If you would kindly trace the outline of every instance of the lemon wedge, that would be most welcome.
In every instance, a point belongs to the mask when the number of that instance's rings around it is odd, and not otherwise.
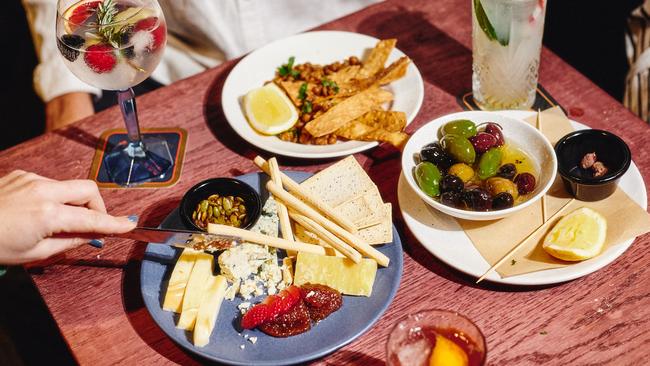
[[[607,226],[606,219],[599,213],[589,208],[583,207],[572,212],[559,220],[546,236],[543,243],[543,249],[551,255],[557,258],[568,261],[579,261],[588,259],[597,255],[601,252],[606,238]]]
[[[256,130],[261,133],[268,135],[275,135],[290,129],[295,124],[298,119],[298,112],[290,100],[282,90],[275,83],[268,83],[265,86],[251,90],[246,95],[244,99],[244,108],[250,124]]]
[[[467,354],[460,346],[445,337],[440,335],[436,335],[436,341],[429,360],[429,366],[467,366],[469,363]]]

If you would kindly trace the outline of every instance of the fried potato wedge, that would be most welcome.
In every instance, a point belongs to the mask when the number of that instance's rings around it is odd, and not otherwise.
[[[335,105],[324,113],[307,124],[305,128],[312,136],[317,137],[332,133],[336,131],[348,122],[362,116],[371,110],[381,108],[382,104],[393,100],[393,94],[385,90],[374,87],[363,91],[348,98]]]

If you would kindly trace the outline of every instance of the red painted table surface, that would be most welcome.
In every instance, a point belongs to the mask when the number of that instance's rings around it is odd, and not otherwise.
[[[405,314],[431,308],[455,309],[473,319],[487,336],[489,365],[553,365],[640,365],[650,360],[650,236],[639,237],[629,250],[608,267],[585,277],[564,284],[542,288],[506,287],[487,283],[476,286],[471,279],[444,265],[425,250],[405,228],[398,209],[396,189],[400,168],[399,153],[386,148],[356,155],[382,191],[383,197],[395,206],[394,216],[405,248],[402,284],[393,303],[374,327],[355,341],[316,364],[381,365],[384,361],[384,345],[391,326]],[[86,246],[52,259],[48,264],[30,269],[34,280],[76,359],[82,364],[199,364],[202,360],[180,349],[158,328],[143,305],[139,287],[139,267],[145,246],[128,240],[110,240],[101,252]],[[101,190],[111,213],[120,215],[139,214],[143,224],[156,226],[178,203],[183,193],[197,181],[216,176],[233,176],[257,170],[249,159],[260,153],[237,136],[226,124],[220,105],[220,90],[235,61],[143,96],[138,100],[142,127],[185,127],[189,133],[185,164],[179,183],[170,189]],[[455,96],[471,87],[471,35],[470,2],[466,0],[427,1],[403,0],[379,4],[325,25],[322,29],[354,31],[382,38],[398,37],[398,47],[411,57],[423,75],[426,90],[423,106],[408,130],[412,131],[435,117],[460,110]],[[626,141],[645,180],[650,180],[650,146],[647,142],[648,126],[550,51],[543,50],[540,82],[559,103],[573,113],[571,117],[592,127],[612,130]],[[19,168],[58,179],[87,178],[96,140],[105,129],[123,127],[118,108],[113,108],[60,131],[50,133],[0,153],[0,175]],[[279,159],[285,169],[317,171],[330,162]]]

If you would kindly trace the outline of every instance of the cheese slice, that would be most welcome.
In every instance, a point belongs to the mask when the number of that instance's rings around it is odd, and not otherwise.
[[[185,291],[182,304],[182,309],[180,317],[178,321],[177,328],[192,331],[194,326],[207,281],[212,273],[213,263],[214,259],[213,255],[202,252],[198,254],[188,282]]]
[[[200,252],[190,249],[184,249],[177,261],[175,265],[169,280],[163,303],[163,309],[169,311],[180,313],[182,309],[182,302],[186,287],[188,281],[196,260],[197,254]]]
[[[359,263],[355,263],[348,258],[344,258],[332,256],[325,256],[303,252],[299,252],[296,261],[294,280],[294,285],[299,286],[308,283],[326,285],[337,290],[343,294],[349,295],[366,296],[371,296],[377,269],[377,262],[371,259],[363,258]]]
[[[210,276],[204,290],[204,294],[196,318],[193,334],[193,342],[196,347],[203,347],[209,343],[209,339],[214,327],[219,311],[220,307],[225,295],[226,289],[228,285],[225,277],[221,275],[216,276]]]

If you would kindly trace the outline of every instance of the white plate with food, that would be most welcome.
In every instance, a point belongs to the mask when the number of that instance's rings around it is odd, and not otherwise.
[[[399,180],[398,189],[398,197],[401,212],[406,224],[415,237],[426,249],[443,262],[460,271],[477,278],[483,275],[490,267],[489,263],[484,259],[454,218],[438,211],[425,203],[413,190],[402,175]],[[587,275],[604,267],[612,262],[626,251],[632,244],[634,240],[630,239],[609,247],[596,257],[564,267],[545,270],[503,278],[493,270],[485,279],[495,282],[514,285],[544,285],[564,282]],[[647,209],[647,198],[644,181],[636,165],[632,162],[626,174],[622,176],[617,185],[636,203],[644,209]],[[523,111],[499,111],[505,116],[521,119],[529,117],[534,113]],[[585,125],[575,121],[571,121],[572,126],[577,130],[590,128]]]
[[[266,135],[257,131],[251,125],[247,116],[244,97],[252,90],[262,87],[265,83],[277,79],[281,68],[285,81],[292,82],[304,77],[314,78],[314,72],[303,71],[303,75],[293,79],[290,73],[299,73],[305,63],[316,65],[329,65],[336,62],[343,62],[335,67],[337,76],[331,70],[323,71],[321,82],[317,86],[322,99],[337,100],[337,96],[357,94],[366,87],[365,81],[381,73],[372,70],[364,73],[356,73],[367,64],[377,64],[377,62],[367,62],[380,40],[373,37],[357,33],[337,31],[314,31],[300,34],[276,41],[254,51],[242,59],[233,69],[224,83],[222,94],[222,107],[228,123],[244,140],[259,148],[277,154],[299,158],[329,158],[348,155],[375,147],[383,139],[367,135],[352,135],[347,137],[361,138],[374,141],[343,140],[339,134],[336,143],[319,145],[324,139],[338,134],[323,130],[313,131],[317,134],[328,133],[318,137],[313,137],[303,141],[298,138],[304,130],[296,125],[294,131],[299,132],[292,137],[287,131],[282,139],[277,135]],[[421,106],[424,94],[423,80],[413,61],[403,64],[405,72],[385,85],[382,80],[380,90],[392,93],[391,101],[382,103],[382,108],[395,112],[404,112],[404,124],[410,123],[415,117]],[[390,65],[397,63],[405,56],[392,42],[380,70],[390,71]],[[320,104],[314,102],[314,111],[304,109],[307,103],[296,95],[289,97],[301,107],[296,107],[301,119],[307,110],[314,120],[329,107],[324,107],[320,113],[315,106]],[[358,88],[360,79],[364,86],[353,92],[348,87],[353,84]],[[309,84],[307,99],[312,99],[313,84]],[[346,70],[350,71],[349,75],[342,77]],[[338,84],[329,79],[339,79]],[[355,57],[357,61],[351,61],[350,57]],[[300,95],[304,98],[304,90]]]

